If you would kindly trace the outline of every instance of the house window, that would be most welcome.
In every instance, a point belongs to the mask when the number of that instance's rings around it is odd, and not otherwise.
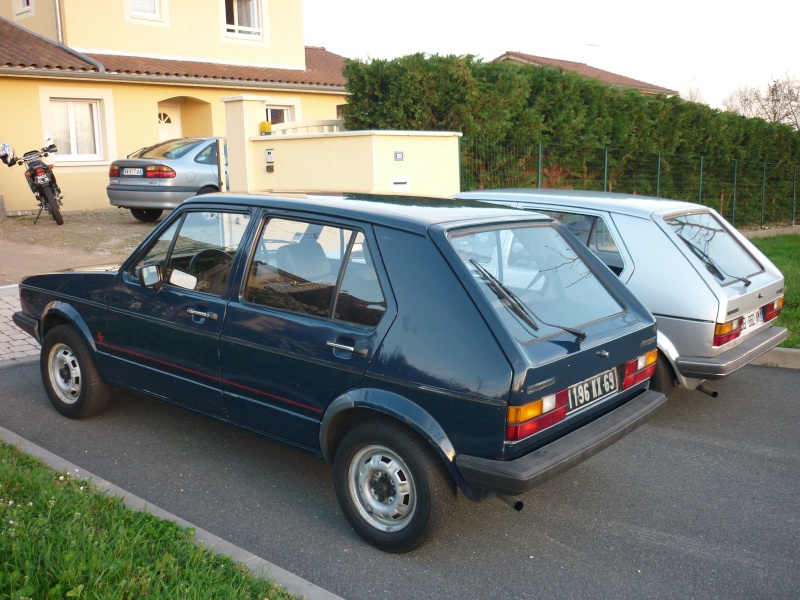
[[[260,4],[260,0],[225,0],[225,5],[227,33],[237,35],[259,37],[262,35],[262,30]]]
[[[282,108],[271,108],[267,107],[266,110],[266,120],[270,122],[273,125],[285,123],[288,121],[288,109]]]
[[[25,13],[27,13],[33,10],[33,0],[15,0],[14,4],[15,6],[15,15],[19,15]]]
[[[131,16],[135,17],[157,19],[161,18],[161,4],[160,0],[130,0],[130,6]]]
[[[99,100],[81,100],[51,99],[51,108],[53,132],[53,140],[58,148],[59,157],[75,160],[100,160],[102,152],[100,139]]]

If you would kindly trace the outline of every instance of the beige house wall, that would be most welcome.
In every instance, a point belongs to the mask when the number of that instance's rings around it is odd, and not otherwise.
[[[54,0],[38,0],[33,2],[33,6],[25,10],[20,10],[21,0],[3,0],[0,4],[0,16],[10,21],[48,38],[55,40],[57,35],[56,17]]]
[[[55,155],[55,173],[65,197],[63,211],[104,208],[109,206],[105,188],[108,182],[108,168],[113,160],[126,156],[137,149],[157,142],[159,138],[157,117],[159,103],[178,104],[181,108],[182,134],[194,136],[226,136],[226,109],[221,99],[231,94],[232,89],[103,81],[5,77],[0,77],[0,93],[14,108],[13,118],[4,119],[0,142],[10,144],[19,153],[42,147],[44,134],[51,132],[49,104],[51,98],[90,99],[100,101],[101,158],[95,161],[70,162]],[[265,105],[291,106],[292,119],[333,119],[336,115],[336,106],[346,102],[344,95],[278,91],[254,95],[253,116],[254,128],[248,135],[258,134],[257,122],[263,119]],[[6,211],[12,214],[33,210],[36,206],[34,198],[26,184],[21,167],[7,168],[0,164],[0,190]]]

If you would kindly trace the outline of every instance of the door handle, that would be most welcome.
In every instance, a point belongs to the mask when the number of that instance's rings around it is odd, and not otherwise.
[[[367,356],[368,352],[367,348],[357,348],[353,346],[349,346],[333,342],[326,342],[326,346],[336,349],[345,351],[361,356]]]
[[[218,316],[215,312],[206,312],[193,309],[187,309],[187,312],[191,315],[212,320],[217,320]]]

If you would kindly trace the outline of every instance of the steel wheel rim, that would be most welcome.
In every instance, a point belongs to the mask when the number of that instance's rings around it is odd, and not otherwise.
[[[351,461],[348,474],[349,491],[360,516],[371,526],[383,532],[392,532],[401,530],[411,522],[416,510],[417,496],[415,484],[411,471],[403,459],[390,449],[379,445],[371,445],[360,450]]]
[[[79,400],[82,388],[82,376],[79,362],[71,348],[64,344],[58,343],[50,350],[48,370],[51,386],[61,402],[72,405]]]

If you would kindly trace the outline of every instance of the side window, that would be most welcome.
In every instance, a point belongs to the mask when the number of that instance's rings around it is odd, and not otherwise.
[[[189,212],[180,220],[172,224],[153,244],[142,259],[134,265],[131,275],[138,276],[138,271],[145,266],[158,265],[162,270],[164,284],[221,296],[225,288],[232,265],[250,218],[248,214],[217,212]]]
[[[566,226],[573,234],[612,270],[618,276],[624,269],[624,261],[613,237],[604,220],[599,217],[572,213],[551,211],[543,211]]]
[[[216,164],[218,160],[217,145],[216,141],[209,145],[199,153],[197,155],[194,160],[196,163],[212,165],[212,164]]]
[[[244,300],[251,303],[326,318],[331,318],[368,326],[375,326],[387,308],[363,233],[347,229],[299,221],[276,218],[268,221],[265,225],[254,253],[245,288]],[[337,294],[337,286],[341,272],[341,283]]]

